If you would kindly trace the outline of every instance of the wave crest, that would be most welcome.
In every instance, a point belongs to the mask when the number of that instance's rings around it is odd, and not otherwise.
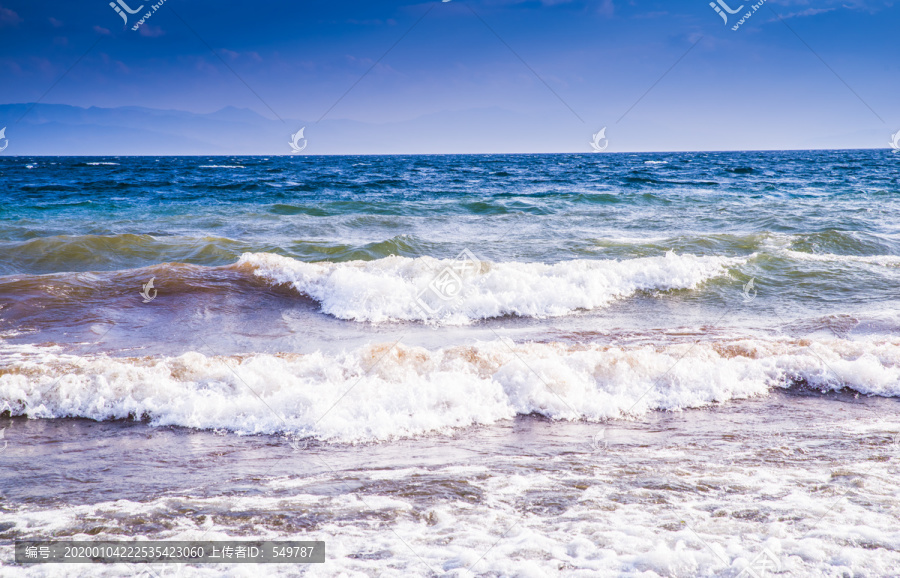
[[[609,306],[613,302],[641,291],[664,291],[696,288],[704,282],[727,274],[729,268],[745,263],[746,259],[715,256],[677,255],[671,252],[663,256],[622,260],[574,260],[553,264],[509,262],[489,263],[469,254],[465,268],[458,260],[440,260],[429,257],[411,258],[393,256],[373,261],[330,262],[308,263],[270,253],[245,253],[235,267],[247,270],[273,284],[287,284],[320,303],[323,312],[341,319],[372,322],[393,321],[426,321],[460,325],[479,320],[511,315],[540,318],[563,316],[581,310],[592,310]]]
[[[900,396],[900,338],[863,341],[830,340],[824,341],[736,339],[713,342],[631,347],[553,343],[514,343],[506,339],[434,350],[391,343],[371,345],[338,355],[261,354],[211,358],[195,352],[168,358],[77,357],[35,347],[7,356],[11,360],[0,372],[0,411],[37,418],[82,417],[96,420],[146,418],[154,424],[225,430],[241,433],[287,434],[340,442],[383,440],[496,422],[532,412],[556,419],[595,421],[641,415],[653,410],[680,410],[767,394],[772,388],[800,385],[825,391],[847,388],[869,395]]]

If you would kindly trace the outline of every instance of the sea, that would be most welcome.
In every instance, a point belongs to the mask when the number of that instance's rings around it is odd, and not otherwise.
[[[0,575],[9,576],[595,577],[792,576],[853,577],[900,576],[900,155],[885,150],[609,154],[205,157],[0,157]],[[17,564],[12,555],[15,540],[322,540],[327,561],[316,564]]]

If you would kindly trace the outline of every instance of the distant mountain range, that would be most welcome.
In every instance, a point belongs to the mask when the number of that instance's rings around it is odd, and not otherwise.
[[[557,130],[551,137],[537,134],[532,127],[534,119],[499,108],[436,113],[408,121],[380,124],[343,120],[325,120],[318,124],[313,121],[268,119],[251,110],[231,107],[205,114],[137,107],[87,108],[54,104],[27,104],[0,105],[0,129],[5,125],[9,146],[3,155],[190,155],[291,154],[290,137],[304,126],[307,145],[302,154],[364,154],[488,152],[563,152],[590,149],[584,136],[589,130],[575,126],[571,138]]]
[[[24,104],[0,105],[0,129],[6,127],[7,148],[0,155],[105,155],[272,155],[291,154],[290,137],[303,127],[306,145],[301,154],[393,154],[590,152],[591,135],[602,129],[582,122],[563,109],[558,115],[527,115],[497,107],[439,112],[404,121],[378,124],[347,120],[307,121],[294,119],[272,120],[248,109],[230,107],[208,114],[138,107],[88,108],[56,104]],[[645,122],[628,120],[627,129],[609,123],[607,152],[684,150],[687,143],[705,142],[699,150],[824,149],[887,148],[887,131],[863,129],[848,135],[800,135],[772,146],[767,135],[701,136],[705,127],[693,127],[693,135],[675,127],[651,126]]]

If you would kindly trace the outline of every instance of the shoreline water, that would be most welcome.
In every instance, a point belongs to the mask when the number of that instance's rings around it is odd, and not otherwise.
[[[595,424],[562,422],[526,415],[498,424],[383,444],[310,444],[296,448],[280,436],[243,436],[124,422],[0,419],[9,445],[5,457],[9,466],[1,473],[0,550],[9,550],[12,539],[118,539],[139,536],[146,539],[300,538],[326,540],[329,568],[271,567],[277,575],[386,575],[462,575],[462,569],[490,549],[475,569],[477,575],[539,575],[543,573],[690,576],[733,575],[764,547],[776,553],[791,576],[848,571],[886,575],[900,563],[900,533],[888,522],[896,517],[894,499],[900,489],[898,400],[837,393],[781,391],[765,397],[681,412],[656,412],[638,420]],[[186,567],[180,576],[252,575],[239,567]],[[62,575],[62,570],[6,567],[11,576]],[[121,575],[123,567],[91,566],[93,576]],[[834,565],[835,555],[848,563]]]

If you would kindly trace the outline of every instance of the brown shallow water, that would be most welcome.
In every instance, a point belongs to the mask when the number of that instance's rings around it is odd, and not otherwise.
[[[280,575],[339,576],[552,576],[736,576],[764,548],[778,557],[780,576],[893,576],[900,567],[900,464],[898,400],[791,390],[699,410],[654,412],[639,420],[589,424],[523,416],[494,425],[385,443],[353,445],[290,441],[279,436],[246,436],[118,421],[1,419],[7,445],[2,453],[0,527],[3,576],[115,576],[136,574],[142,569],[125,565],[18,567],[10,563],[14,539],[185,539],[266,538],[326,540],[327,563],[310,567],[270,566],[264,571]],[[264,570],[253,566],[179,566],[153,567],[160,575],[253,576]]]

